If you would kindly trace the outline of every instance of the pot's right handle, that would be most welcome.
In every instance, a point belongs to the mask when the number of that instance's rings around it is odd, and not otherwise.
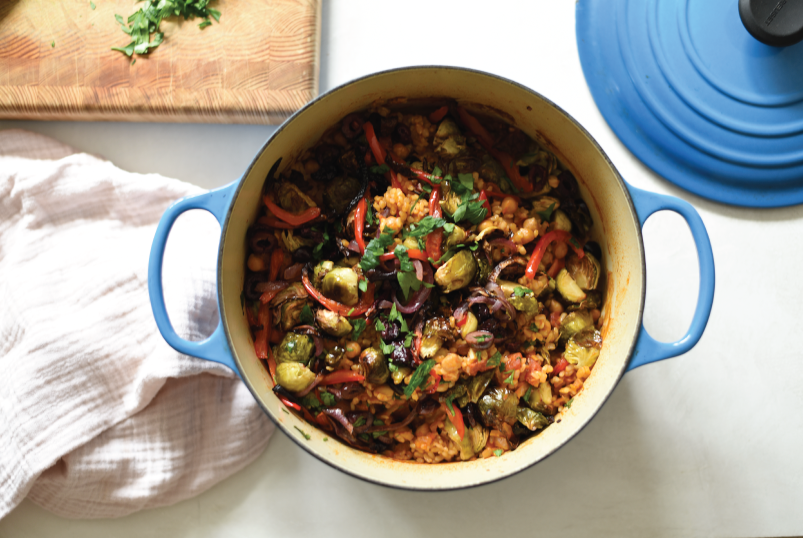
[[[686,334],[679,340],[669,343],[660,342],[651,337],[642,325],[633,355],[627,370],[631,370],[642,365],[677,356],[689,351],[701,338],[709,318],[712,307],[715,287],[715,273],[712,247],[704,224],[699,214],[689,203],[677,198],[645,191],[628,185],[627,185],[642,227],[649,216],[658,211],[665,210],[674,211],[683,217],[689,226],[697,248],[700,278],[697,304],[691,324]]]

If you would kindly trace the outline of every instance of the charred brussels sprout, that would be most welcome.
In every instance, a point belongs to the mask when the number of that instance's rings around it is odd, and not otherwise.
[[[478,405],[481,415],[481,419],[484,425],[489,428],[501,428],[503,423],[512,424],[516,421],[516,417],[518,405],[518,397],[506,388],[492,388],[479,400]]]
[[[461,227],[455,225],[453,231],[451,232],[446,240],[446,249],[463,243],[467,237],[466,231]],[[417,249],[417,246],[413,247]]]
[[[560,203],[558,199],[548,196],[543,196],[533,201],[533,213],[537,214],[542,220],[549,220],[553,212],[560,207]]]
[[[483,253],[478,250],[473,253],[477,266],[477,270],[476,279],[479,284],[484,286],[487,282],[488,278],[493,270],[493,268]]]
[[[293,230],[286,230],[281,234],[281,238],[284,245],[291,253],[301,248],[313,246],[316,242],[312,240],[300,237],[294,235]]]
[[[516,417],[518,421],[530,430],[533,431],[544,428],[549,425],[549,420],[543,414],[524,407],[519,407],[516,412]]]
[[[334,179],[326,188],[324,192],[324,200],[328,207],[330,207],[336,215],[341,215],[346,212],[351,203],[360,193],[362,189],[362,185],[359,180],[349,177],[340,177]]]
[[[420,352],[421,357],[426,358],[432,358],[443,345],[443,339],[451,336],[451,330],[448,322],[442,318],[435,318],[427,321],[423,333],[423,337]]]
[[[478,402],[488,386],[494,375],[494,370],[490,370],[478,374],[470,378],[466,385],[468,401],[474,403]]]
[[[306,366],[300,363],[294,362],[286,362],[278,365],[276,369],[276,383],[279,385],[292,392],[299,392],[307,388],[315,379],[316,375]]]
[[[455,193],[447,182],[441,183],[442,195],[440,205],[445,212],[450,215],[454,214],[458,208],[461,202],[460,196]]]
[[[435,280],[442,289],[446,293],[459,289],[468,285],[474,277],[477,271],[477,263],[470,251],[466,250],[461,250],[436,271],[435,276]]]
[[[448,436],[460,449],[460,459],[465,461],[471,458],[475,455],[472,444],[471,438],[467,431],[465,431],[462,439],[460,437],[454,424],[448,419],[444,421],[444,427]]]
[[[462,134],[460,130],[454,122],[449,119],[445,119],[440,124],[434,138],[435,150],[438,155],[446,159],[452,159],[466,149],[466,138]]]
[[[325,352],[324,357],[324,361],[328,369],[333,370],[338,366],[343,357],[345,353],[345,349],[339,346],[335,346]]]
[[[586,311],[575,311],[566,315],[561,322],[560,327],[560,336],[561,340],[568,340],[577,334],[587,329],[593,329],[593,320],[590,313]]]
[[[566,260],[566,269],[579,287],[581,290],[591,290],[596,289],[599,281],[601,267],[599,262],[596,257],[589,253],[585,254],[582,259],[578,258],[576,254],[572,253]]]
[[[334,268],[334,263],[329,260],[324,260],[317,264],[314,269],[313,274],[313,282],[316,288],[320,288],[322,284],[323,279],[328,272]]]
[[[489,431],[481,426],[477,425],[476,427],[469,427],[466,429],[465,436],[470,438],[473,451],[478,455],[484,449],[487,443],[489,435]]]
[[[319,309],[316,311],[315,318],[317,323],[325,332],[336,337],[342,337],[352,332],[352,326],[347,318],[329,310],[323,309]]]
[[[301,282],[294,282],[281,291],[273,298],[269,304],[272,307],[276,307],[292,299],[305,299],[309,296]]]
[[[571,232],[572,226],[571,222],[568,216],[562,210],[558,209],[559,210],[555,210],[552,216],[552,225],[553,229],[562,231]]]
[[[566,344],[564,356],[569,363],[578,367],[592,367],[599,356],[602,342],[600,332],[592,329],[586,329],[570,338]]]
[[[302,310],[308,303],[307,299],[292,299],[282,304],[280,308],[279,320],[279,324],[284,331],[287,331],[300,323]]]
[[[359,278],[355,271],[349,268],[335,267],[324,276],[322,282],[322,292],[327,297],[348,306],[352,306],[358,303],[358,284]]]
[[[311,198],[305,194],[296,186],[288,182],[282,182],[279,186],[277,192],[277,200],[280,207],[292,213],[300,213],[309,208],[317,206]]]
[[[277,365],[288,363],[299,363],[305,365],[309,364],[314,348],[314,343],[309,336],[288,332],[280,343],[273,350]]]
[[[498,280],[497,283],[499,284],[511,305],[517,310],[529,314],[536,314],[540,308],[534,292],[528,288],[523,287],[517,283],[504,280]]]
[[[573,311],[583,309],[600,309],[602,306],[602,295],[599,291],[593,290],[586,291],[586,298],[579,303],[567,306],[567,311]]]
[[[377,385],[384,384],[388,379],[390,375],[388,364],[383,352],[374,348],[368,348],[361,353],[359,361],[364,375],[367,382]]]
[[[570,273],[564,268],[558,274],[556,278],[557,291],[568,301],[575,303],[582,301],[586,298],[586,295],[580,287],[572,277]]]

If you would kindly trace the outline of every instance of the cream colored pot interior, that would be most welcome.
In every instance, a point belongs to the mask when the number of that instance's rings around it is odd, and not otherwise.
[[[640,228],[622,180],[590,136],[550,102],[515,83],[481,73],[451,68],[427,67],[384,72],[355,81],[326,94],[299,112],[270,139],[242,180],[224,230],[219,267],[219,284],[223,323],[243,379],[267,413],[296,442],[318,458],[350,474],[385,485],[414,489],[451,489],[481,484],[505,477],[538,462],[567,442],[589,421],[611,393],[625,369],[639,330],[645,282]],[[367,108],[374,100],[400,97],[423,98],[446,95],[461,102],[467,109],[503,118],[547,146],[574,172],[595,221],[596,240],[601,244],[607,273],[607,293],[604,311],[603,351],[585,387],[557,422],[504,456],[468,462],[428,465],[401,462],[357,451],[337,441],[333,435],[316,429],[286,411],[271,390],[272,385],[265,368],[256,357],[240,298],[243,287],[247,229],[256,218],[262,186],[270,166],[281,156],[285,165],[301,150],[312,145],[326,129],[351,111]],[[294,426],[310,435],[308,440]]]

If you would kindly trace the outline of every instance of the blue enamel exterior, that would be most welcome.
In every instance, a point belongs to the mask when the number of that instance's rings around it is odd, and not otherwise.
[[[689,226],[697,249],[700,275],[698,299],[692,322],[686,334],[679,340],[669,343],[660,342],[651,337],[642,324],[635,349],[628,366],[628,371],[642,365],[677,356],[689,351],[700,340],[708,321],[713,303],[715,284],[715,276],[713,252],[705,226],[698,212],[688,203],[677,198],[653,193],[633,187],[627,184],[629,191],[642,227],[649,216],[658,211],[667,210],[675,212],[682,216]]]
[[[226,365],[239,375],[229,348],[223,326],[221,321],[210,337],[203,341],[195,342],[180,338],[175,331],[169,319],[165,306],[162,281],[162,267],[165,247],[170,230],[178,217],[183,213],[191,209],[200,209],[208,211],[218,220],[222,228],[238,183],[234,182],[228,185],[201,195],[182,199],[176,202],[167,209],[158,224],[150,254],[148,272],[148,282],[149,294],[155,320],[161,334],[170,346],[182,353]],[[222,306],[218,303],[219,311]]]

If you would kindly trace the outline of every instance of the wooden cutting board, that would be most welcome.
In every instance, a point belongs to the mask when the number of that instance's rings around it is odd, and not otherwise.
[[[162,21],[165,41],[147,56],[135,56],[136,62],[119,52],[110,50],[112,46],[126,46],[130,40],[115,20],[115,13],[126,19],[142,5],[130,0],[93,0],[96,9],[92,9],[89,0],[0,0],[0,118],[11,119],[246,123],[277,124],[318,94],[321,0],[216,0],[209,5],[221,11],[221,21],[202,30],[197,27],[202,19]]]

